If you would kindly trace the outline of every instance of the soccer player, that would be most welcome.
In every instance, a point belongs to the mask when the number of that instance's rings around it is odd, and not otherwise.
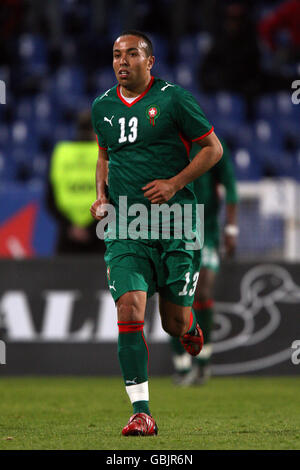
[[[137,31],[126,31],[119,36],[113,45],[113,67],[118,83],[95,100],[92,107],[92,119],[99,146],[99,153],[96,171],[96,183],[97,199],[91,207],[91,214],[100,221],[111,203],[116,210],[117,236],[112,236],[112,228],[108,228],[105,239],[106,249],[105,257],[109,288],[117,307],[119,335],[118,340],[118,355],[126,390],[133,407],[133,414],[122,431],[122,435],[157,435],[157,426],[150,413],[148,383],[148,349],[143,332],[146,301],[154,292],[158,291],[162,327],[172,336],[180,337],[185,349],[192,355],[198,354],[203,344],[203,336],[191,308],[199,272],[200,250],[187,247],[187,237],[176,238],[173,231],[169,238],[164,237],[164,220],[160,221],[157,234],[152,238],[151,218],[144,223],[144,235],[137,239],[124,235],[124,223],[128,229],[133,217],[123,217],[123,202],[125,195],[128,207],[133,208],[133,204],[142,204],[150,213],[153,206],[174,204],[195,206],[196,200],[191,183],[218,162],[222,155],[222,146],[198,104],[191,94],[178,86],[152,76],[151,72],[154,62],[152,43],[146,35]],[[187,157],[191,142],[197,142],[199,151],[191,163]],[[197,233],[193,227],[195,238]]]
[[[235,251],[237,238],[239,231],[237,224],[237,205],[238,199],[236,181],[228,147],[222,140],[223,152],[223,157],[216,165],[194,182],[194,189],[198,202],[204,204],[204,245],[202,251],[200,273],[194,299],[193,308],[197,315],[198,323],[203,332],[204,340],[204,345],[200,353],[194,359],[194,365],[191,356],[187,354],[177,338],[171,338],[171,346],[173,353],[173,362],[175,370],[175,383],[184,386],[195,384],[202,385],[208,380],[211,374],[210,365],[212,352],[211,335],[213,324],[213,290],[220,263],[219,254],[220,236],[219,217],[220,201],[219,188],[221,184],[225,188],[226,196],[224,238],[224,249],[227,257],[232,257]],[[197,154],[197,148],[191,148],[191,158]]]

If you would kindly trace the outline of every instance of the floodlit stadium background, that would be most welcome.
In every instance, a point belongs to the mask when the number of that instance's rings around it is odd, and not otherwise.
[[[7,345],[7,363],[0,373],[119,373],[114,353],[117,334],[114,307],[106,286],[104,266],[101,253],[83,261],[79,256],[61,260],[55,254],[58,221],[50,214],[45,201],[49,163],[56,142],[75,139],[75,124],[78,111],[90,109],[93,99],[116,83],[111,63],[113,41],[123,29],[134,28],[147,32],[153,41],[156,60],[153,75],[178,84],[191,91],[198,100],[218,135],[225,140],[230,149],[237,179],[240,199],[239,218],[240,232],[236,259],[230,264],[224,263],[219,279],[217,292],[219,332],[229,318],[232,330],[244,330],[236,321],[242,305],[254,299],[256,282],[264,282],[266,287],[262,302],[265,313],[249,334],[257,338],[245,343],[241,360],[249,364],[229,367],[234,361],[236,344],[224,348],[225,337],[215,335],[216,349],[223,358],[216,359],[215,373],[300,373],[291,360],[292,342],[300,338],[295,315],[299,315],[300,255],[300,119],[300,37],[300,7],[292,12],[288,5],[300,2],[250,1],[149,1],[121,0],[113,2],[64,0],[58,1],[2,0],[0,10],[0,256],[0,332]],[[158,373],[170,373],[171,365],[166,338],[160,327],[155,300],[148,307],[153,311],[148,321],[148,337],[166,352],[160,368],[156,365],[153,370]],[[106,360],[88,363],[93,345],[116,362],[106,367]],[[286,8],[284,28],[278,7]],[[247,314],[254,317],[258,314],[247,304]],[[287,292],[284,299],[278,297],[278,289]],[[243,296],[245,285],[249,294],[246,302]],[[279,324],[283,329],[283,339],[279,337]],[[55,356],[51,347],[57,345]]]

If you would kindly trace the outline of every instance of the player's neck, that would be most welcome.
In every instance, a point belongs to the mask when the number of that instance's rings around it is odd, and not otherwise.
[[[133,89],[125,88],[124,86],[120,85],[120,90],[122,94],[125,98],[131,98],[136,97],[142,94],[147,88],[148,87],[151,80],[151,76],[149,76],[146,81],[142,84],[138,86]]]

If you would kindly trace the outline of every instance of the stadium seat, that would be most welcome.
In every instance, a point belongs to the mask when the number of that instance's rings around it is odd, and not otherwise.
[[[205,99],[205,94],[203,97],[203,108],[208,118],[214,126],[216,134],[221,136],[226,140],[230,141],[233,147],[237,148],[240,147],[247,147],[248,143],[252,141],[253,136],[253,132],[247,124],[245,120],[245,103],[239,96],[223,92],[216,95],[210,95],[210,99]]]
[[[222,92],[218,92],[215,96],[216,111],[216,115],[220,118],[230,119],[230,120],[240,124],[244,122],[245,118],[245,103],[242,97],[236,94],[229,93],[224,91]]]
[[[33,106],[34,126],[37,134],[39,138],[48,137],[52,138],[53,130],[55,123],[59,121],[61,117],[61,108],[60,104],[56,101],[50,99],[50,96],[46,93],[36,95],[33,100]]]
[[[52,111],[52,104],[47,94],[40,94],[34,98],[34,102],[33,103],[35,118],[38,120],[42,120],[49,119],[50,116]]]
[[[191,90],[189,89],[196,88],[196,90],[198,86],[195,75],[191,69],[187,64],[183,63],[179,63],[174,67],[175,75],[175,83],[185,88]]]
[[[275,97],[276,106],[279,120],[282,116],[285,117],[295,117],[300,114],[299,108],[292,102],[291,95],[291,93],[292,89],[290,92],[281,92],[276,94]]]
[[[15,119],[18,120],[27,120],[32,122],[32,119],[34,119],[34,105],[33,100],[32,98],[24,97],[26,98],[22,98],[16,103],[15,112]]]
[[[233,120],[229,119],[216,117],[217,113],[207,114],[211,121],[214,126],[216,134],[221,137],[230,144],[230,147],[235,150],[239,148],[243,148],[247,149],[253,140],[253,131],[252,127],[244,123],[239,124]],[[209,117],[212,116],[212,118]]]
[[[276,115],[278,124],[284,133],[285,134],[293,136],[293,137],[300,147],[300,105],[294,104],[291,98],[291,93],[283,93],[283,92],[276,95],[276,100],[277,110]]]
[[[173,69],[159,59],[155,62],[152,74],[154,77],[158,77],[171,83],[175,83],[176,81]]]
[[[233,162],[236,176],[239,181],[257,181],[261,179],[263,175],[263,167],[261,161],[255,153],[251,153],[245,148],[238,148],[233,154]]]
[[[112,44],[119,35],[123,28],[122,23],[122,19],[120,15],[116,14],[109,14],[107,20],[108,18],[108,33]]]
[[[197,90],[194,94],[194,95],[203,111],[212,124],[215,126],[216,110],[215,104],[214,95],[209,94],[205,93],[202,93]]]
[[[18,51],[22,69],[33,74],[44,74],[47,70],[48,65],[47,60],[47,49],[45,41],[41,36],[37,35],[26,34],[19,37],[19,44]]]
[[[16,174],[18,175],[21,173],[25,175],[23,179],[27,179],[30,176],[32,160],[38,150],[38,137],[34,128],[34,124],[27,121],[18,120],[13,123],[10,130],[9,148],[9,155],[13,162],[16,167]]]
[[[300,120],[296,121],[298,122],[292,121],[294,122],[285,122],[281,123],[281,128],[283,132],[284,146],[284,147],[287,151],[291,151],[294,152],[298,149],[299,151],[300,147],[300,137],[299,126]]]
[[[199,58],[202,52],[198,48],[198,42],[195,36],[188,35],[180,39],[178,50],[178,58],[179,62],[183,63],[187,63],[193,68],[191,69],[196,69],[199,64]]]
[[[279,176],[287,177],[295,179],[300,182],[300,152],[298,149],[298,151],[294,153],[290,153],[284,152],[280,155],[280,165],[278,169]]]
[[[257,119],[265,119],[274,118],[276,111],[277,106],[276,105],[276,99],[274,95],[272,94],[265,94],[267,95],[263,95],[256,100],[256,115]]]
[[[13,181],[16,177],[16,169],[17,169],[16,165],[9,152],[7,150],[5,151],[0,151],[0,182],[2,183],[8,181]]]
[[[153,33],[149,36],[151,36],[151,40],[153,44],[154,54],[157,59],[158,60],[164,63],[167,63],[168,59],[168,54],[169,50],[168,41],[162,36],[158,34],[153,34]]]
[[[54,142],[63,141],[67,141],[74,140],[76,136],[75,135],[75,126],[72,124],[58,124],[55,129],[54,134]]]
[[[10,138],[9,127],[5,124],[0,124],[0,151],[2,148],[2,150],[6,148],[9,144]]]
[[[48,164],[49,160],[47,157],[47,155],[39,153],[35,157],[32,162],[32,173],[33,177],[39,178],[43,180],[44,179],[46,179],[48,171]]]
[[[253,127],[246,123],[241,125],[236,128],[234,128],[234,133],[235,134],[231,135],[232,139],[236,142],[237,146],[244,148],[248,148],[250,147],[252,143],[254,138],[254,134]]]
[[[35,151],[37,147],[37,136],[36,131],[34,125],[34,121],[26,120],[16,120],[11,127],[11,144],[12,148],[16,148],[20,147],[26,150]]]
[[[71,66],[65,66],[59,68],[52,80],[50,87],[52,96],[55,97],[56,96],[60,100],[68,94],[75,96],[84,94],[85,89],[84,88],[85,83],[85,79],[83,70],[79,67]]]
[[[197,46],[197,50],[200,55],[204,55],[210,50],[212,43],[212,37],[210,33],[206,31],[202,31],[202,32],[197,33],[195,38]]]
[[[117,83],[117,81],[113,70],[112,67],[106,67],[96,72],[95,77],[95,84],[97,92],[97,94],[99,94],[103,93],[109,89]]]
[[[253,128],[253,141],[252,145],[256,146],[258,150],[263,151],[269,151],[270,149],[274,149],[283,150],[283,135],[282,130],[279,125],[276,119],[258,120],[254,123]]]

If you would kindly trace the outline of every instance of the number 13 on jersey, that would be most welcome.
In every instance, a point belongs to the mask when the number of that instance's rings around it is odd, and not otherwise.
[[[120,136],[118,141],[119,143],[123,143],[127,142],[127,140],[131,143],[135,142],[137,138],[138,126],[138,118],[136,117],[132,117],[129,121],[128,123],[129,131],[128,135],[126,135],[126,121],[125,117],[121,117],[118,122],[119,122],[120,126]]]
[[[188,288],[190,281],[190,272],[187,272],[185,275],[185,282],[186,280],[184,287],[182,291],[177,294],[180,296],[184,296],[188,294],[190,296],[194,295],[196,288],[199,275],[199,272],[196,272],[193,277],[193,281],[192,288],[188,290]]]

